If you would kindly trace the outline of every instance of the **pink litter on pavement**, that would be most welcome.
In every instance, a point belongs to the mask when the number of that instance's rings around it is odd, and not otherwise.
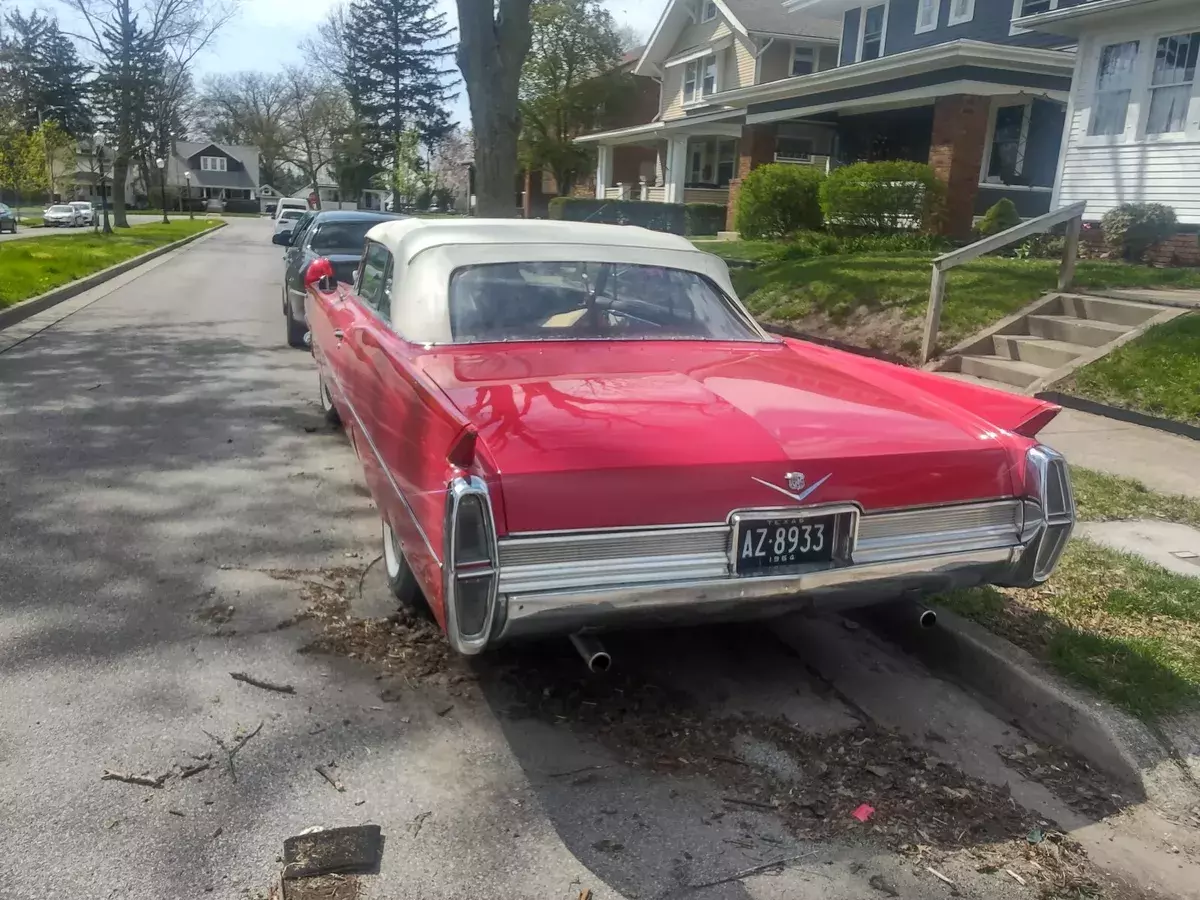
[[[871,806],[867,804],[861,804],[852,814],[852,816],[859,821],[864,823],[875,813],[875,809]]]

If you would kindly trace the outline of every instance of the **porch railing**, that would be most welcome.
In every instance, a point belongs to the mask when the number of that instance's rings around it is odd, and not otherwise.
[[[946,285],[946,275],[949,270],[1034,235],[1045,233],[1064,223],[1068,223],[1058,280],[1058,290],[1064,291],[1069,289],[1074,280],[1083,215],[1086,208],[1086,200],[1048,213],[954,251],[942,255],[933,260],[931,286],[921,354],[922,364],[933,356],[938,336]]]

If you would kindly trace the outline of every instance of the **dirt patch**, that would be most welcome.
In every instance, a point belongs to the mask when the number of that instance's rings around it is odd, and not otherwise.
[[[347,876],[331,874],[316,877],[297,879],[287,879],[282,881],[282,890],[278,895],[278,900],[357,900],[360,896],[360,880],[354,875]],[[276,900],[274,893],[271,900]]]
[[[357,618],[351,615],[351,592],[360,591],[366,568],[338,567],[316,571],[272,570],[268,575],[299,584],[306,607],[299,617],[316,625],[317,634],[300,652],[336,654],[371,665],[382,675],[399,677],[411,684],[418,682],[455,684],[469,680],[471,673],[464,660],[452,652],[444,634],[432,617],[400,609],[386,618]]]
[[[513,696],[508,716],[531,716],[580,731],[608,748],[624,764],[679,777],[698,776],[719,787],[724,808],[710,817],[746,823],[747,840],[753,840],[755,815],[779,817],[796,836],[807,840],[874,844],[901,854],[920,870],[946,863],[996,877],[1033,887],[1041,897],[1142,897],[1108,880],[1092,866],[1083,848],[1048,820],[1019,806],[1006,789],[969,777],[898,734],[868,723],[827,736],[806,733],[781,716],[715,716],[697,708],[693,699],[634,672],[615,672],[603,680],[580,675],[578,659],[504,652],[489,677],[501,677]],[[584,784],[596,773],[581,770],[576,777]]]
[[[998,754],[1012,767],[1029,779],[1045,786],[1071,807],[1091,818],[1097,820],[1116,814],[1128,805],[1105,776],[1095,770],[1082,758],[1065,750],[1028,743],[1020,747],[996,747]]]
[[[768,317],[761,320],[768,329],[774,325],[857,348],[864,348],[910,365],[918,364],[923,331],[923,320],[906,314],[904,309],[896,307],[882,309],[863,305],[856,308],[845,315],[834,318],[823,312],[813,312],[795,319],[779,319]]]

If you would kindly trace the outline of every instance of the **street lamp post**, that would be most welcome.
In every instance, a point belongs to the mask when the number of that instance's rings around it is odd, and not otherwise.
[[[97,131],[93,137],[93,146],[100,177],[100,189],[102,202],[103,220],[103,232],[110,235],[112,231],[109,219],[103,156],[104,140],[104,133]]]
[[[190,188],[192,175],[190,171],[184,171],[187,188],[187,204],[190,220],[194,220],[194,213],[193,206],[191,202],[191,195]]]
[[[169,220],[167,214],[165,186],[165,161],[162,157],[156,158],[156,164],[160,172],[161,197],[163,216],[163,224],[169,224]]]

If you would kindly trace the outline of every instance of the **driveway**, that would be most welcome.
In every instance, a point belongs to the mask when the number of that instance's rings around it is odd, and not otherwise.
[[[1192,897],[1200,880],[1161,841],[1135,838],[1097,818],[1131,799],[1081,804],[1075,791],[1106,792],[1087,779],[1049,790],[1018,757],[1073,768],[858,624],[838,618],[791,619],[769,626],[625,634],[610,640],[616,669],[608,680],[590,677],[564,641],[521,648],[470,663],[446,658],[442,643],[417,624],[379,618],[391,612],[376,564],[379,525],[351,447],[319,416],[311,358],[284,345],[279,257],[266,222],[231,218],[227,226],[111,287],[101,287],[28,325],[27,339],[0,351],[0,792],[4,800],[0,898],[266,898],[284,839],[308,827],[378,823],[385,837],[382,865],[360,883],[361,897],[396,898],[596,898],[837,898],[942,896],[950,879],[967,897],[1034,897],[1046,878],[1096,878],[1109,896],[1122,896],[1093,865],[1120,867],[1134,883]],[[1043,856],[1025,840],[1030,828],[1071,832]],[[158,788],[101,778],[106,773],[168,779]],[[293,688],[290,695],[235,681],[230,672]]]

